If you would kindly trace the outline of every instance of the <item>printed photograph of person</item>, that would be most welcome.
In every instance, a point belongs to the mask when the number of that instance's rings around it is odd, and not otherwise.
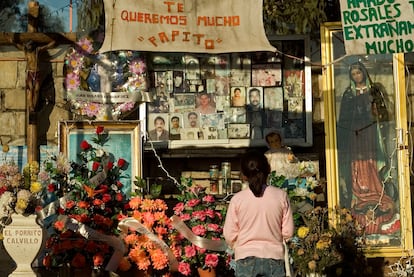
[[[246,98],[245,91],[245,87],[232,87],[231,90],[231,106],[234,107],[244,107],[246,104]]]
[[[305,126],[303,120],[289,120],[284,128],[285,139],[286,138],[304,138],[305,134]]]
[[[174,70],[173,73],[173,92],[176,93],[184,92],[184,73],[185,72],[181,71]]]
[[[199,94],[196,97],[196,107],[195,111],[201,114],[211,114],[216,112],[216,107],[213,98],[214,97],[210,94],[204,92]]]
[[[265,87],[264,90],[264,108],[267,110],[283,111],[283,88],[281,87]]]
[[[216,76],[215,80],[214,89],[214,94],[218,96],[228,96],[229,94],[229,84],[230,82],[229,77],[225,76]]]
[[[168,114],[149,114],[148,123],[148,135],[150,140],[155,141],[160,141],[167,140],[169,139],[168,122]]]
[[[169,128],[170,135],[170,139],[173,140],[179,140],[180,138],[180,137],[182,126],[183,121],[182,116],[181,114],[170,114],[170,130]]]
[[[185,120],[184,121],[184,127],[187,128],[198,128],[200,125],[200,121],[199,114],[193,111],[185,114],[184,115]]]
[[[246,106],[247,116],[247,121],[250,125],[250,133],[251,131],[250,139],[263,139],[263,130],[265,126],[266,120],[264,112],[262,108],[263,100],[262,96],[263,88],[261,87],[249,87],[248,90],[248,105]]]
[[[249,86],[247,95],[248,93],[247,102],[248,100],[247,106],[247,110],[250,111],[257,111],[263,108],[263,96],[262,91],[263,93],[263,88],[261,87],[250,87]]]

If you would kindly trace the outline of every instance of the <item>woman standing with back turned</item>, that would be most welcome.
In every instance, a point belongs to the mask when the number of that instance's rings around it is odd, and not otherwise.
[[[284,248],[283,241],[288,239],[293,236],[294,230],[294,225],[292,213],[288,196],[286,192],[278,188],[266,185],[266,180],[270,171],[270,167],[266,158],[262,153],[256,152],[248,152],[241,158],[241,171],[244,179],[249,182],[249,189],[244,190],[234,195],[230,202],[228,209],[224,226],[224,234],[227,244],[235,251],[236,268],[235,273],[236,277],[253,277],[260,276],[285,277]]]

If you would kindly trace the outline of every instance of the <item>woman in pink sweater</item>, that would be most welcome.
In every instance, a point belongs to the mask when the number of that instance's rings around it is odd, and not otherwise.
[[[284,250],[283,241],[292,237],[294,233],[294,225],[292,212],[288,196],[286,192],[278,188],[266,184],[267,177],[270,172],[270,167],[266,157],[261,153],[251,151],[245,154],[241,160],[241,171],[244,177],[249,183],[249,189],[244,190],[234,195],[230,202],[228,209],[224,226],[224,235],[227,243],[235,252],[236,267],[235,272],[236,277],[251,277],[262,276],[285,277]]]

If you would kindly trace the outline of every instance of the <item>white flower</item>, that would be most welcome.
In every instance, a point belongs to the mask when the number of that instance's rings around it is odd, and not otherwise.
[[[106,152],[102,149],[97,149],[96,152],[96,156],[98,157],[102,157],[106,155]]]
[[[14,201],[13,193],[9,191],[6,191],[1,195],[0,200],[0,218],[9,216],[13,211],[10,204],[12,204]]]

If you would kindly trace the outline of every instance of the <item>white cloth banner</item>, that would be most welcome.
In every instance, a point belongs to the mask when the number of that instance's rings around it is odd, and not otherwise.
[[[350,55],[355,54],[384,54],[410,52],[414,52],[414,1],[410,0],[340,0],[343,34],[346,53]]]
[[[270,44],[265,34],[262,15],[262,0],[174,0],[170,1],[158,0],[104,0],[105,12],[105,37],[104,42],[99,52],[122,50],[128,50],[162,52],[217,53],[263,51],[275,51],[274,47]]]

